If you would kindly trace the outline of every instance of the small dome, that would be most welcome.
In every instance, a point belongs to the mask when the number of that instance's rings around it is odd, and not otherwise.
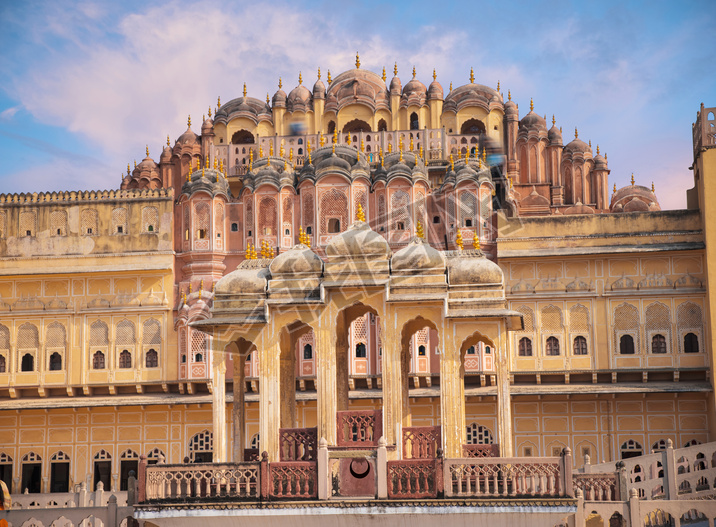
[[[402,96],[408,96],[412,94],[412,93],[427,94],[427,89],[423,83],[414,77],[405,85],[402,91]]]
[[[272,99],[272,106],[277,107],[286,108],[287,97],[286,93],[280,88],[274,95]]]
[[[658,200],[654,192],[649,188],[639,185],[628,185],[612,193],[610,208],[610,212],[640,212],[650,210],[661,210]]]
[[[322,274],[323,263],[320,257],[305,245],[300,244],[295,246],[291,249],[282,253],[272,260],[269,268],[272,276],[277,277],[284,275],[309,273],[314,274]]]
[[[366,222],[360,221],[356,221],[345,231],[333,237],[326,247],[326,255],[329,257],[357,257],[383,259],[386,260],[390,258],[391,254],[390,248],[386,240],[379,234],[372,230]]]
[[[391,94],[400,94],[402,91],[402,84],[398,76],[397,75],[392,78],[389,88]]]
[[[391,267],[393,271],[404,270],[423,270],[440,268],[444,269],[446,265],[445,259],[442,253],[433,248],[426,242],[422,239],[416,237],[405,247],[396,252],[391,259]]]
[[[626,212],[643,212],[649,210],[649,205],[645,202],[635,197],[625,204],[623,211]]]
[[[335,154],[332,154],[319,161],[316,165],[316,170],[317,172],[328,168],[341,169],[349,173],[351,169],[351,164],[342,157]]]
[[[301,85],[293,89],[288,96],[286,104],[287,110],[291,112],[296,111],[307,111],[312,109],[312,94],[305,86]]]
[[[229,198],[230,194],[229,185],[224,175],[219,171],[212,168],[195,170],[191,173],[190,180],[183,183],[181,189],[182,194],[190,195],[198,191],[204,191],[213,196],[221,194]]]
[[[216,283],[214,291],[216,296],[242,294],[240,295],[253,294],[265,294],[267,287],[267,283],[271,276],[268,268],[264,267],[258,268],[242,268],[240,267],[224,276]]]
[[[313,86],[313,95],[314,99],[325,99],[326,93],[326,89],[324,84],[319,78]]]
[[[598,169],[604,170],[608,168],[606,159],[600,154],[597,154],[594,158],[595,168]]]
[[[546,122],[543,117],[537,115],[534,111],[530,111],[527,115],[524,116],[519,125],[521,129],[528,131],[534,130],[547,132]]]
[[[428,91],[428,100],[442,100],[444,97],[444,92],[442,87],[440,83],[435,79],[429,86]]]
[[[164,148],[160,157],[160,162],[164,163],[170,161],[172,156],[172,148],[167,144]]]
[[[591,148],[588,144],[577,138],[574,138],[571,142],[567,144],[564,148],[565,154],[566,152],[579,153],[591,153]]]
[[[548,132],[548,138],[551,144],[557,145],[561,145],[563,140],[561,130],[553,124],[552,128]]]
[[[199,136],[193,132],[189,126],[185,132],[177,139],[177,145],[191,145],[199,143]]]
[[[579,200],[576,204],[566,209],[564,212],[565,215],[576,215],[593,214],[596,212],[589,206],[582,204]]]
[[[485,257],[480,257],[476,256],[472,257],[467,255],[454,257],[448,259],[448,280],[450,285],[502,284],[503,280],[503,273],[499,266]]]
[[[504,106],[505,110],[505,115],[517,115],[518,113],[518,109],[516,104],[512,100],[508,100],[505,104]]]
[[[211,133],[212,131],[213,133],[213,123],[212,119],[209,117],[203,122],[201,130],[202,131],[202,135],[206,135]]]
[[[151,171],[155,171],[158,166],[156,162],[148,156],[141,161],[137,167],[140,173],[147,170]]]

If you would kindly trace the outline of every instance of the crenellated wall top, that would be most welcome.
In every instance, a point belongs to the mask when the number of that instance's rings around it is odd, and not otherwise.
[[[168,200],[173,198],[173,188],[161,188],[159,189],[97,190],[85,191],[75,191],[20,193],[8,194],[0,194],[0,206],[7,204],[33,204],[55,202],[74,202],[89,201],[141,199],[153,199]]]

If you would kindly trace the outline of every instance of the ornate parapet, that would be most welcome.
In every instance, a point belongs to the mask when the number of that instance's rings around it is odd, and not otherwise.
[[[142,200],[173,199],[173,188],[163,188],[161,189],[108,190],[76,191],[20,193],[10,194],[0,194],[0,205],[9,204],[32,204],[53,203],[98,201],[109,200]]]

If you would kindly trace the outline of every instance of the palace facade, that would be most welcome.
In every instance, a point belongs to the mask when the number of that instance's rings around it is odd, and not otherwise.
[[[392,486],[401,463],[417,459],[455,460],[486,456],[559,464],[560,483],[545,484],[554,501],[533,513],[541,525],[597,520],[576,510],[572,471],[625,459],[687,449],[715,440],[711,270],[715,244],[709,175],[716,174],[715,109],[700,107],[694,127],[694,184],[686,210],[662,211],[652,185],[609,189],[607,156],[577,136],[565,143],[561,129],[531,108],[522,115],[510,96],[469,79],[470,83],[446,90],[435,79],[426,87],[415,75],[407,84],[357,67],[307,88],[302,84],[262,100],[244,95],[209,110],[196,134],[191,125],[173,142],[168,138],[157,162],[148,155],[126,173],[118,190],[0,195],[0,477],[17,498],[18,507],[52,507],[52,496],[101,488],[120,497],[143,523],[179,525],[171,499],[190,496],[150,465],[267,463],[266,475],[288,463],[318,463],[318,475],[306,476],[307,495],[267,486],[265,497],[320,499],[367,496],[407,500],[425,489]],[[465,495],[427,478],[425,485],[445,499]],[[688,487],[695,497],[715,494],[712,480]],[[621,493],[623,502],[645,467],[638,467]],[[368,481],[346,460],[367,464]],[[134,495],[132,471],[139,474],[139,498]],[[502,500],[502,482],[487,493]],[[662,496],[653,488],[636,499]],[[533,497],[546,489],[535,483]]]

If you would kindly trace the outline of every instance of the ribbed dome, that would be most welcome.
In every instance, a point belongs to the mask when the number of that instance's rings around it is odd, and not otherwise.
[[[402,91],[402,85],[401,81],[397,75],[392,78],[389,88],[391,94],[400,94]]]
[[[454,257],[448,259],[448,280],[450,285],[501,284],[503,281],[503,273],[499,266],[485,257],[473,256],[466,255]]]
[[[172,152],[172,148],[168,145],[167,144],[164,148],[160,157],[160,162],[167,162],[171,160]]]
[[[326,247],[326,255],[330,257],[372,258],[388,260],[391,255],[391,250],[386,240],[379,234],[372,230],[366,222],[356,221],[345,231],[333,237]]]
[[[313,86],[313,95],[314,99],[325,99],[326,95],[326,89],[324,84],[319,78]]]
[[[562,145],[562,133],[556,125],[552,125],[554,126],[549,130],[548,134],[548,138],[551,144],[558,145]]]
[[[274,258],[269,267],[272,276],[277,277],[285,275],[310,273],[315,274],[322,274],[323,264],[321,258],[305,245],[299,243],[298,245]]]
[[[278,107],[285,108],[287,99],[286,93],[280,88],[273,96],[272,101],[272,107]]]
[[[195,170],[192,174],[189,181],[184,182],[181,189],[182,193],[190,195],[198,191],[204,191],[213,196],[218,194],[222,194],[228,198],[231,196],[228,182],[222,173],[212,168]]]
[[[195,144],[199,142],[199,136],[193,132],[189,126],[185,132],[177,139],[177,145],[190,145]]]
[[[520,128],[529,131],[534,130],[547,132],[546,122],[543,117],[537,115],[534,111],[530,111],[527,115],[524,116],[520,122]]]
[[[307,111],[312,109],[312,96],[310,91],[303,85],[300,85],[293,89],[288,96],[286,105],[288,111],[292,112],[295,111]]]
[[[267,282],[270,277],[270,273],[268,268],[265,267],[261,268],[238,268],[220,279],[216,284],[214,291],[216,296],[222,295],[249,294],[265,294],[267,286]]]
[[[391,109],[385,93],[385,84],[380,76],[368,70],[360,69],[353,69],[340,74],[331,82],[326,95],[326,110],[339,110],[344,107],[353,104],[364,104],[374,111],[378,109]]]
[[[444,269],[446,265],[445,259],[442,253],[433,248],[426,242],[422,239],[416,237],[405,247],[396,252],[391,259],[391,267],[393,271],[402,270],[423,270],[440,268]]]
[[[564,148],[565,152],[571,152],[578,153],[576,152],[587,153],[587,152],[591,153],[591,149],[588,144],[582,141],[581,139],[575,138],[569,143]]]
[[[506,116],[507,115],[517,115],[518,113],[518,109],[516,103],[510,100],[509,100],[505,103],[504,107]]]
[[[601,169],[603,170],[608,168],[606,159],[600,154],[597,154],[594,158],[595,166],[597,169]]]
[[[335,154],[329,156],[322,159],[316,163],[316,172],[329,168],[340,169],[350,172],[351,168],[351,164],[342,157]]]
[[[201,130],[202,131],[202,135],[207,135],[207,134],[212,132],[213,130],[213,123],[212,119],[209,117],[203,122]]]
[[[643,201],[639,199],[633,199],[624,205],[624,212],[643,212],[649,210],[649,205]]]
[[[425,85],[420,81],[414,77],[405,85],[402,91],[402,96],[408,96],[413,93],[417,93],[425,95],[427,94],[427,89]]]
[[[629,185],[615,191],[612,196],[610,207],[610,212],[638,212],[650,210],[661,210],[660,205],[656,196],[649,188],[638,185]]]

